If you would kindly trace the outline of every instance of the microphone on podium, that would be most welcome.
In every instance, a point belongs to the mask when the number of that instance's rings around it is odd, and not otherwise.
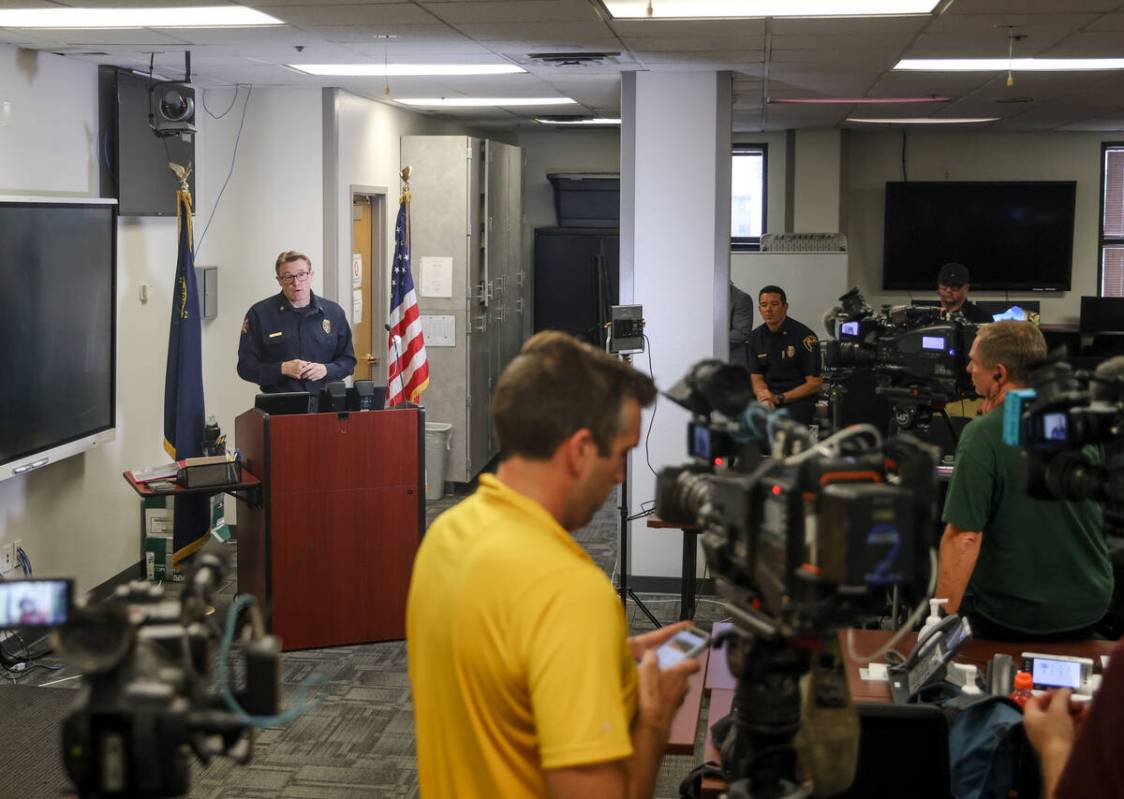
[[[388,323],[384,323],[384,328],[390,335],[392,345],[395,351],[395,358],[400,370],[402,369],[400,344],[399,344],[401,337],[394,333],[392,328]]]

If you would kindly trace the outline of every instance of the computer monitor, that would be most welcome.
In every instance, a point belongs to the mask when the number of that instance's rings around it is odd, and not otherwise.
[[[1085,334],[1093,334],[1105,332],[1124,332],[1124,298],[1082,296],[1081,301],[1080,324],[1080,333]]]
[[[262,393],[255,396],[255,408],[260,409],[271,415],[302,414],[309,412],[310,392],[281,392],[279,393]]]

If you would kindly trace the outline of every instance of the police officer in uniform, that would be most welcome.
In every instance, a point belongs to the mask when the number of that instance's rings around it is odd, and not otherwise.
[[[785,408],[793,419],[808,424],[813,416],[815,400],[822,384],[818,339],[810,328],[787,316],[788,307],[786,293],[779,287],[770,284],[759,291],[759,307],[764,323],[753,331],[749,341],[749,366],[752,384],[757,401],[771,408]]]
[[[312,266],[307,256],[296,251],[284,251],[275,262],[275,274],[282,292],[252,306],[243,320],[238,355],[237,372],[243,379],[258,384],[265,393],[309,391],[315,399],[325,382],[342,380],[352,374],[356,363],[350,326],[340,305],[311,293]]]

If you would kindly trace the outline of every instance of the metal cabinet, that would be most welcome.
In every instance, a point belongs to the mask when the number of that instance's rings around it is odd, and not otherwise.
[[[411,254],[421,316],[452,318],[455,333],[451,347],[426,340],[431,385],[422,396],[429,421],[453,424],[447,481],[470,482],[497,453],[489,415],[490,398],[498,375],[522,345],[524,313],[529,309],[529,284],[522,261],[522,155],[519,147],[465,136],[404,136],[401,142],[401,163],[412,167]],[[435,296],[423,277],[429,259],[451,259],[451,296]]]

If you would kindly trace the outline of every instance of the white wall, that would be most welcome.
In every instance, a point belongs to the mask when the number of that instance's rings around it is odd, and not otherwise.
[[[139,501],[120,475],[126,468],[165,461],[162,446],[162,390],[176,247],[175,219],[122,219],[118,235],[116,441],[24,476],[0,482],[0,541],[22,540],[39,576],[75,576],[79,590],[88,590],[139,560]],[[11,122],[0,130],[0,194],[97,196],[97,149],[98,109],[96,68],[60,57],[0,45],[0,99],[12,102]],[[140,305],[137,286],[143,282],[151,286],[149,303]],[[12,287],[11,300],[18,301],[18,287]]]
[[[794,208],[793,231],[798,233],[835,232],[840,231],[841,211],[841,179],[842,173],[841,130],[810,130],[796,132],[794,160]]]
[[[1112,134],[1072,133],[997,134],[989,133],[934,133],[910,131],[907,148],[907,167],[909,180],[926,181],[1075,180],[1077,184],[1071,292],[1012,294],[1041,300],[1043,323],[1077,322],[1081,295],[1097,295],[1101,142],[1120,139]],[[850,257],[851,283],[860,286],[873,306],[883,302],[903,303],[911,296],[904,292],[884,292],[881,288],[885,182],[902,180],[901,133],[871,133],[847,132],[845,175],[845,200]],[[975,299],[1004,298],[1003,292],[971,292]],[[935,275],[933,293],[915,296],[935,299]]]

